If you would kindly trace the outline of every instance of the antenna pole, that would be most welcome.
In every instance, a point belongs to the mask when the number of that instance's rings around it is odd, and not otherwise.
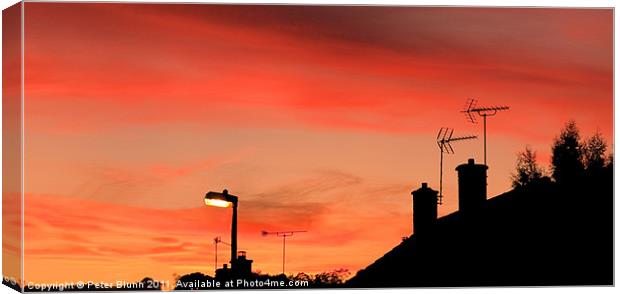
[[[483,114],[483,122],[484,144],[484,165],[487,165],[487,143],[486,134],[487,118],[487,114]]]
[[[218,260],[218,252],[217,247],[218,249],[218,243],[222,243],[226,245],[230,246],[232,245],[226,242],[222,241],[220,236],[218,236],[214,238],[215,252],[215,265],[214,269],[215,271],[217,270]]]
[[[466,109],[460,112],[465,113],[468,121],[472,123],[476,123],[474,113],[478,115],[483,117],[483,121],[484,145],[483,149],[484,153],[484,164],[487,165],[487,142],[486,137],[487,121],[487,117],[496,115],[500,111],[504,111],[509,110],[509,106],[500,106],[484,107],[476,106],[477,102],[475,99],[469,99],[466,104]]]
[[[442,200],[443,196],[442,191],[442,187],[443,169],[443,149],[440,153],[440,185],[439,198],[439,202],[438,204],[442,205]]]
[[[285,274],[285,257],[286,239],[287,235],[285,233],[283,236],[282,234],[283,240],[283,244],[282,261],[282,273]]]
[[[290,237],[294,235],[296,233],[304,233],[308,231],[282,231],[274,232],[262,231],[262,235],[264,236],[271,235],[275,235],[282,238],[283,245],[282,250],[282,274],[285,274],[285,270],[286,244],[286,237]]]
[[[466,140],[476,139],[478,136],[469,136],[453,137],[454,129],[448,128],[441,128],[436,138],[438,146],[440,150],[440,182],[439,195],[437,201],[439,205],[443,205],[443,153],[452,154],[455,152],[454,151],[451,145],[451,142]]]

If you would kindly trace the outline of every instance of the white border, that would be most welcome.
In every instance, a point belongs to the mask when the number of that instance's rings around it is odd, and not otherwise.
[[[513,6],[538,7],[611,7],[616,8],[616,1],[610,0],[528,0],[495,1],[489,0],[411,0],[407,1],[387,0],[382,1],[378,0],[370,1],[359,0],[353,1],[339,0],[335,1],[323,0],[297,0],[277,1],[269,0],[255,1],[251,0],[205,1],[154,0],[147,1],[143,0],[131,1],[80,1],[59,0],[46,2],[132,2],[183,3],[238,3],[309,4],[350,4],[373,5],[406,5],[429,6],[496,6],[509,7]],[[417,293],[449,293],[453,292],[466,293],[525,293],[540,293],[544,292],[571,293],[593,292],[600,293],[614,293],[618,291],[611,287],[549,287],[535,288],[530,287],[526,288],[469,288],[447,289],[420,289],[416,288],[402,289],[356,290],[286,290],[298,293],[317,293],[338,291],[334,293],[376,293],[380,292],[391,293],[407,293],[415,291]],[[14,0],[0,0],[0,7],[4,9],[18,2]],[[615,71],[617,61],[614,57],[614,101],[615,103],[615,86],[618,80]],[[616,52],[616,33],[618,28],[614,18],[614,56]],[[16,292],[3,285],[0,289],[0,294]],[[261,291],[261,293],[281,293],[280,291],[270,290]],[[614,138],[617,137],[617,126],[614,118]],[[620,177],[615,169],[614,185]],[[615,281],[619,282],[617,269],[614,274]],[[240,291],[225,291],[229,293],[249,293]],[[618,228],[618,220],[614,216],[615,228]],[[615,200],[615,211],[618,211],[618,202]],[[616,253],[618,248],[618,244],[614,237]],[[37,0],[25,1],[28,2],[45,2]],[[115,292],[113,293],[136,293],[136,292]],[[3,239],[0,233],[0,244]],[[22,81],[24,72],[22,67]],[[22,82],[22,96],[24,94]],[[0,104],[0,113],[3,108]],[[0,201],[0,210],[3,205]],[[22,135],[22,147],[24,139]],[[614,104],[614,115],[616,109]],[[0,119],[0,130],[2,123]],[[0,153],[2,148],[0,143]]]

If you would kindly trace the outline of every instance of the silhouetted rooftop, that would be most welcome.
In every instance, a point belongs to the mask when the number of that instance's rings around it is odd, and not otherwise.
[[[550,182],[541,183],[526,190],[512,190],[486,201],[482,210],[472,215],[455,212],[438,219],[431,234],[420,236],[413,234],[348,281],[347,286],[354,287],[422,286],[477,286],[492,285],[503,286],[536,285],[608,285],[613,283],[613,188],[612,181],[563,189]]]

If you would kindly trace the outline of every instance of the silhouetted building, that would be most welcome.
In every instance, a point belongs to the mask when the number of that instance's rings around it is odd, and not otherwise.
[[[590,182],[578,181],[568,188],[550,181],[544,181],[524,189],[516,189],[486,200],[486,175],[487,167],[471,160],[457,168],[459,179],[459,210],[435,220],[429,234],[424,234],[424,222],[433,219],[432,213],[425,215],[417,210],[421,208],[428,213],[433,211],[430,201],[417,206],[416,199],[424,201],[432,198],[428,186],[413,192],[415,213],[423,220],[415,219],[415,234],[403,240],[395,241],[397,245],[346,282],[347,287],[425,287],[506,286],[613,285],[614,266],[613,261],[613,179],[611,171],[607,177],[590,178]]]
[[[236,273],[237,277],[243,278],[247,278],[251,276],[252,270],[252,266],[253,260],[250,260],[246,258],[246,251],[239,251],[238,254],[237,258],[235,262],[232,266]]]
[[[247,259],[247,255],[246,251],[239,251],[236,259],[232,261],[231,268],[228,268],[228,264],[224,264],[222,268],[216,270],[216,274],[215,276],[216,280],[225,281],[227,280],[240,278],[243,279],[247,279],[251,278],[252,274],[252,266],[253,260]]]
[[[475,164],[474,159],[469,159],[467,164],[462,164],[456,167],[458,174],[459,206],[459,210],[463,213],[475,212],[483,207],[487,198],[487,166],[482,164]]]
[[[422,183],[421,188],[412,192],[413,202],[413,221],[414,233],[419,234],[424,234],[432,229],[433,224],[437,221],[437,200],[438,191],[433,190],[428,187],[427,183]]]
[[[220,281],[224,281],[229,280],[233,278],[232,270],[228,267],[228,264],[223,264],[223,267],[215,270],[215,279]]]

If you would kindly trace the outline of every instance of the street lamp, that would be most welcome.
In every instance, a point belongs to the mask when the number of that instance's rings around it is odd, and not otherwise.
[[[228,194],[228,190],[224,189],[222,193],[216,192],[208,192],[205,196],[204,201],[207,206],[211,206],[220,207],[224,208],[232,206],[233,210],[232,218],[231,241],[231,268],[235,265],[237,258],[237,211],[238,197],[230,194]]]

